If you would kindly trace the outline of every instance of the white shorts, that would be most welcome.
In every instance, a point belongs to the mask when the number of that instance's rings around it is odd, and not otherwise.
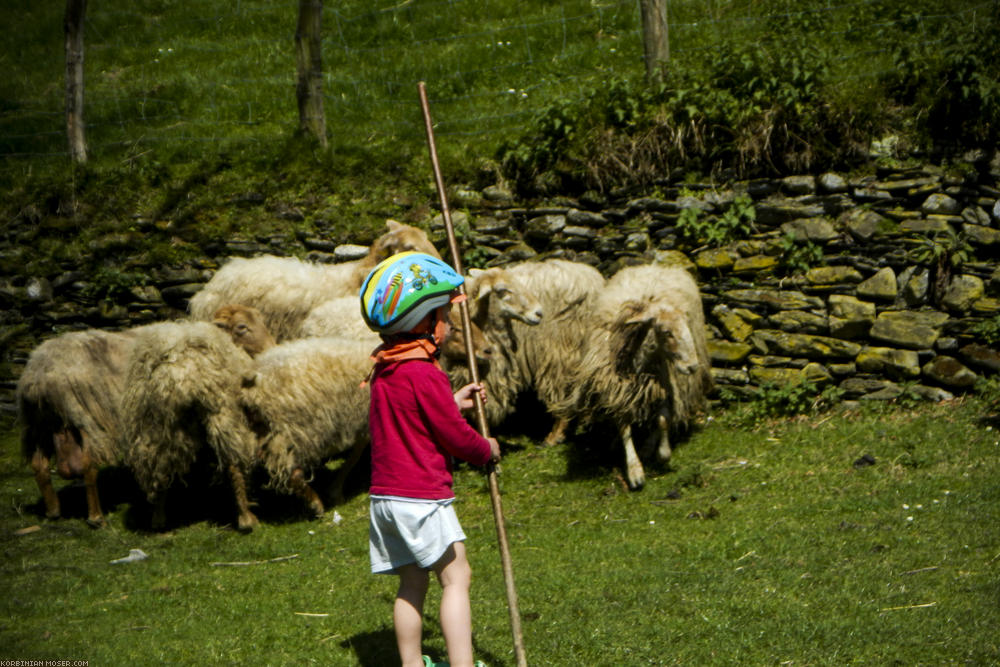
[[[434,565],[454,542],[466,540],[453,506],[454,498],[439,500],[424,500],[385,496],[372,496],[370,500],[370,559],[372,572],[380,574],[395,574],[400,566],[415,563],[426,570]]]

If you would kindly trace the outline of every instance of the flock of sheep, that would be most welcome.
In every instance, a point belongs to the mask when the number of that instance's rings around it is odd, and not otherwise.
[[[259,521],[250,508],[247,477],[255,466],[263,467],[273,488],[299,497],[317,517],[326,509],[310,483],[312,472],[332,458],[347,456],[335,482],[334,501],[340,502],[344,483],[368,444],[368,395],[360,385],[371,369],[370,353],[381,341],[361,320],[357,294],[364,277],[381,259],[409,249],[440,256],[422,230],[393,221],[363,259],[331,265],[270,256],[227,261],[190,303],[190,319],[146,325],[119,332],[92,329],[64,334],[43,342],[32,353],[16,387],[24,455],[33,468],[49,518],[60,516],[59,500],[51,481],[52,467],[64,478],[83,477],[91,526],[104,524],[96,483],[100,466],[126,465],[153,507],[152,528],[165,526],[167,490],[212,455],[214,467],[230,481],[237,512],[237,528],[250,532]],[[533,391],[555,422],[546,444],[562,441],[570,425],[613,424],[624,448],[629,486],[642,487],[644,474],[632,431],[644,433],[662,461],[670,458],[670,437],[687,428],[705,404],[711,381],[701,298],[695,282],[684,269],[647,265],[625,268],[607,280],[590,265],[555,259],[470,271],[466,283],[473,331],[457,329],[443,350],[442,361],[457,388],[470,380],[463,336],[472,336],[481,378],[487,388],[486,418],[494,427],[512,415],[519,395]]]

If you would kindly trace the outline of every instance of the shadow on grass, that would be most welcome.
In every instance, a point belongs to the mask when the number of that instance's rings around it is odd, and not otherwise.
[[[174,482],[167,493],[165,531],[172,530],[205,521],[221,526],[235,525],[236,506],[228,476],[220,473],[213,456],[204,449],[187,475]],[[97,484],[102,511],[106,516],[124,508],[123,523],[126,529],[140,532],[151,531],[152,508],[130,470],[123,466],[109,466],[99,470]],[[293,495],[282,493],[267,487],[268,475],[257,467],[247,481],[252,510],[263,523],[283,524],[311,520],[311,516],[302,500]],[[53,483],[60,502],[61,518],[71,520],[86,520],[88,513],[85,488],[82,479],[64,481],[54,476]],[[370,478],[370,458],[363,456],[344,483],[343,493],[345,501],[367,492]],[[311,483],[329,510],[335,507],[335,483],[338,468],[322,467],[314,473]],[[40,520],[45,518],[46,508],[39,492],[34,502],[23,507],[24,511]],[[34,480],[25,480],[31,487],[35,487]]]
[[[377,630],[355,634],[341,643],[341,647],[354,651],[359,663],[363,667],[379,667],[398,663],[399,657],[396,645],[395,634],[393,628],[385,626]],[[391,614],[391,609],[386,611]]]

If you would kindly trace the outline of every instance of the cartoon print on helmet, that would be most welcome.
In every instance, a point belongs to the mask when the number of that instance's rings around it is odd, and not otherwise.
[[[433,310],[450,302],[455,291],[464,283],[464,279],[443,261],[426,254],[411,251],[393,255],[382,262],[369,274],[361,288],[360,297],[362,315],[368,327],[382,334],[389,334],[408,331]]]
[[[409,268],[414,277],[412,285],[413,284],[414,289],[419,290],[423,289],[425,279],[433,285],[438,284],[438,279],[433,274],[426,270],[417,263],[412,263]]]

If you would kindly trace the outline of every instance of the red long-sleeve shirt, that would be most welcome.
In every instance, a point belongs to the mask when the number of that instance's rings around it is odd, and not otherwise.
[[[483,466],[491,457],[490,443],[465,421],[456,406],[447,375],[429,361],[411,360],[377,366],[371,381],[370,425],[372,445],[371,494],[435,500],[452,498],[452,457]]]

